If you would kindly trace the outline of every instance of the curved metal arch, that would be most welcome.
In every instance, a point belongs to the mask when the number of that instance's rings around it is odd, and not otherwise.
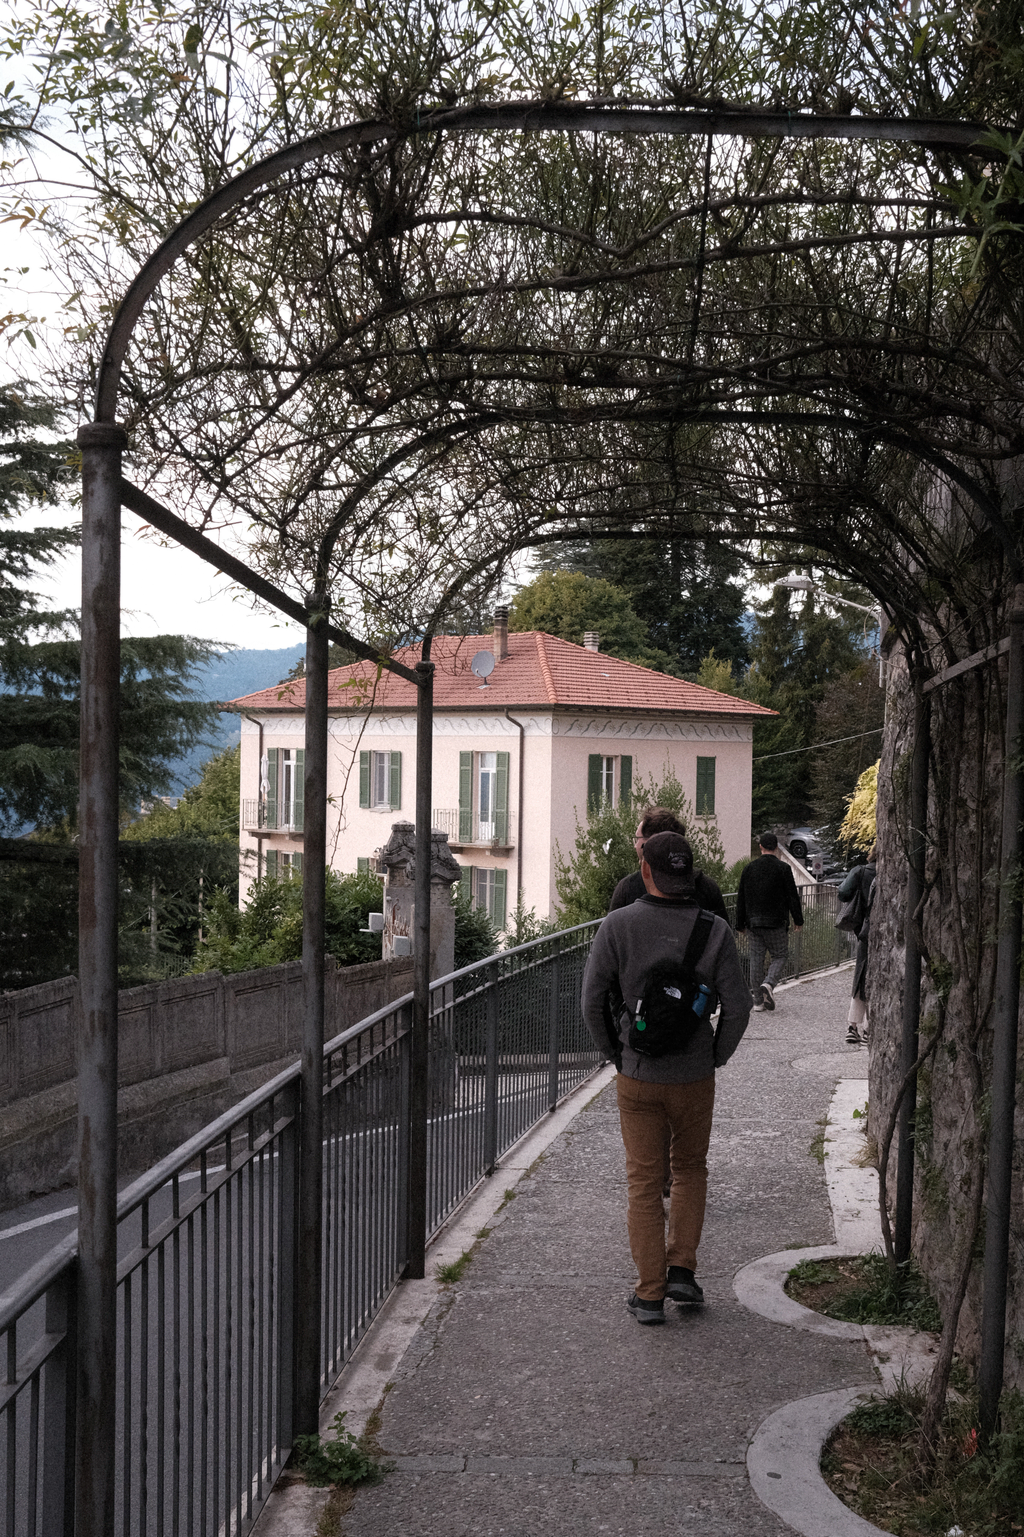
[[[624,133],[641,135],[829,138],[912,143],[937,149],[966,150],[975,144],[988,125],[972,122],[880,117],[876,118],[759,111],[690,111],[644,106],[526,102],[443,109],[417,115],[415,122],[403,125],[371,120],[353,124],[288,145],[244,171],[209,196],[165,238],[140,269],[120,303],[110,327],[99,370],[95,400],[95,422],[114,424],[123,359],[137,322],[153,290],[182,254],[230,209],[283,174],[346,148],[438,132],[459,133],[503,131]]]

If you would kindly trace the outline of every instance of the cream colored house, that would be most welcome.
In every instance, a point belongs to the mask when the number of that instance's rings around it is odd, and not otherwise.
[[[526,906],[545,916],[555,907],[555,851],[570,852],[589,803],[604,799],[618,805],[636,780],[675,774],[697,811],[716,820],[728,863],[749,854],[753,723],[770,712],[750,703],[601,654],[595,635],[583,647],[537,632],[508,634],[500,617],[491,635],[435,638],[431,657],[436,664],[433,775],[434,825],[445,830],[473,897],[502,928],[520,890]],[[415,820],[415,687],[402,678],[359,664],[331,672],[329,689],[328,848],[330,865],[341,873],[369,867],[396,820]],[[302,867],[303,683],[300,679],[232,702],[241,715],[241,780],[242,902],[255,872]],[[496,663],[486,683],[469,668],[480,650],[491,651]],[[396,653],[408,667],[420,659],[418,646]]]

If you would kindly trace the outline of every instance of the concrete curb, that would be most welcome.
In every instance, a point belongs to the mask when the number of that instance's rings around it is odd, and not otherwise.
[[[830,1489],[820,1473],[821,1450],[833,1428],[866,1398],[891,1391],[899,1384],[925,1380],[930,1373],[936,1344],[932,1337],[907,1328],[862,1325],[828,1318],[799,1304],[783,1290],[788,1273],[800,1261],[833,1259],[869,1253],[882,1249],[876,1171],[858,1162],[863,1143],[856,1110],[867,1099],[867,1080],[847,1079],[838,1081],[828,1112],[824,1141],[826,1179],[837,1243],[767,1255],[741,1268],[734,1277],[734,1292],[743,1307],[774,1322],[824,1336],[865,1341],[878,1381],[795,1401],[774,1412],[757,1428],[748,1448],[747,1467],[752,1489],[764,1505],[804,1537],[890,1537],[850,1509]]]
[[[877,1385],[872,1383],[813,1396],[788,1404],[764,1420],[755,1433],[748,1449],[747,1466],[751,1487],[762,1503],[803,1537],[890,1537],[881,1530],[851,1510],[829,1489],[819,1470],[821,1448],[834,1427],[862,1402],[877,1392]]]
[[[763,1257],[741,1268],[734,1277],[733,1288],[737,1300],[752,1312],[772,1321],[809,1332],[850,1340],[864,1340],[865,1334],[863,1325],[832,1319],[807,1308],[786,1294],[784,1284],[789,1272],[797,1264],[806,1260],[820,1260],[847,1257],[851,1251],[834,1244],[809,1248],[783,1251]]]

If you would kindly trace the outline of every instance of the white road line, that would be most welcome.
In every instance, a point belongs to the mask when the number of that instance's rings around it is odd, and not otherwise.
[[[4,1230],[0,1230],[0,1241],[11,1237],[20,1235],[49,1224],[63,1220],[69,1217],[77,1217],[78,1210],[77,1206],[39,1217]]]

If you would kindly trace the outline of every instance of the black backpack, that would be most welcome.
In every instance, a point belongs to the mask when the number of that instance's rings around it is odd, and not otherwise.
[[[628,1045],[640,1055],[655,1058],[684,1051],[707,1013],[711,999],[711,989],[697,979],[695,969],[708,941],[715,918],[710,911],[700,910],[682,960],[668,959],[655,963],[645,977],[640,998],[629,1030]]]

